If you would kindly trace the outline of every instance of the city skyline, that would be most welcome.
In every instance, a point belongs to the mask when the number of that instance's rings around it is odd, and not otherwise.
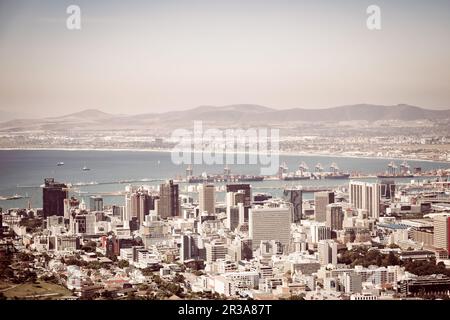
[[[245,3],[234,1],[153,1],[149,2],[133,1],[125,8],[118,2],[77,2],[81,9],[81,30],[67,30],[66,25],[68,1],[31,3],[4,0],[1,4],[0,61],[0,110],[14,113],[53,116],[66,114],[65,110],[99,109],[109,113],[137,113],[172,111],[192,108],[201,105],[222,105],[245,103],[267,105],[282,109],[295,108],[315,108],[366,103],[393,105],[402,103],[437,109],[450,108],[449,31],[449,2],[437,1],[432,5],[418,1],[376,1],[381,10],[381,30],[369,31],[366,26],[368,2],[348,1],[336,2],[323,0],[312,3],[304,1],[249,1]]]

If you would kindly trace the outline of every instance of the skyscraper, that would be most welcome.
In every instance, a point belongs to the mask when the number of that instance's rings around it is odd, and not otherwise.
[[[326,208],[326,226],[330,228],[332,230],[343,230],[343,225],[344,215],[342,206],[339,204],[332,203],[334,204],[329,204]]]
[[[188,234],[186,235],[182,235],[181,238],[180,258],[181,262],[183,262],[190,259],[197,259],[199,256],[199,249],[198,245],[199,239],[199,235],[197,234]]]
[[[392,179],[384,179],[380,181],[380,188],[381,196],[383,196],[388,199],[394,198],[396,186],[395,185],[395,181]]]
[[[313,243],[317,243],[322,240],[331,239],[331,230],[330,228],[326,226],[324,222],[313,222],[310,224],[311,242]]]
[[[318,244],[319,263],[322,265],[326,265],[330,264],[337,265],[337,244],[335,241],[331,240],[320,240]]]
[[[205,243],[206,254],[206,258],[207,262],[213,262],[219,259],[225,259],[226,255],[228,251],[227,247],[223,241],[218,239],[214,239],[209,243]]]
[[[164,218],[178,216],[180,215],[179,193],[178,184],[173,184],[173,180],[170,180],[166,183],[160,185],[160,197],[158,205],[158,213],[162,219]]]
[[[450,217],[448,216],[436,216],[438,217],[434,217],[433,221],[434,227],[434,234],[433,239],[434,247],[442,249],[445,249],[450,255]]]
[[[325,222],[326,220],[326,208],[328,204],[334,203],[335,199],[334,198],[334,192],[330,192],[326,191],[327,192],[318,192],[314,193],[315,215],[315,221],[320,222]]]
[[[44,218],[54,215],[60,216],[64,216],[64,199],[68,198],[68,193],[66,184],[55,182],[54,178],[47,178],[43,181],[45,182],[43,189],[43,212]]]
[[[227,198],[228,199],[233,199],[232,203],[228,203],[227,199],[227,206],[230,205],[234,206],[238,204],[239,203],[243,203],[244,207],[244,217],[245,221],[248,221],[249,211],[251,207],[251,188],[250,184],[227,184],[226,186]],[[241,193],[236,196],[232,194],[235,193]],[[239,195],[242,194],[242,199]]]
[[[226,210],[227,216],[226,226],[229,230],[234,231],[238,226],[240,221],[239,217],[240,215],[240,211],[239,206],[227,206]]]
[[[381,198],[380,185],[376,183],[371,183],[356,181],[350,181],[349,186],[349,201],[355,208],[367,211],[368,217],[378,219],[380,211],[380,200]]]
[[[199,186],[199,205],[200,213],[206,212],[210,214],[214,214],[215,212],[215,186],[211,184],[204,184]]]
[[[300,221],[302,217],[302,191],[297,189],[287,189],[283,192],[285,200],[292,204],[293,208],[293,211],[292,222],[296,223],[300,222]]]
[[[259,208],[254,208],[250,209],[249,218],[249,235],[252,240],[253,249],[256,249],[260,244],[262,240],[279,240],[285,247],[289,245],[290,237],[291,215],[291,208],[287,207],[261,207]]]

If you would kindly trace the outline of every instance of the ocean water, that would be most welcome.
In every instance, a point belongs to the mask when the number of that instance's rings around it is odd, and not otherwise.
[[[101,184],[76,187],[85,194],[86,202],[89,195],[98,192],[113,192],[123,190],[127,184],[140,185],[156,185],[167,179],[174,179],[185,176],[186,165],[177,165],[172,162],[170,153],[166,152],[134,151],[80,151],[55,150],[0,150],[0,196],[10,196],[16,194],[30,197],[16,200],[0,200],[0,206],[4,209],[26,207],[30,200],[32,207],[42,207],[42,191],[40,187],[45,178],[52,177],[57,181],[67,183],[84,183],[95,182]],[[342,171],[366,173],[379,173],[385,171],[390,160],[324,156],[309,156],[281,155],[280,163],[285,162],[291,171],[295,171],[300,163],[304,162],[313,170],[314,166],[319,162],[327,169],[332,162],[336,163]],[[308,186],[319,185],[346,185],[348,180],[338,180],[274,181],[250,182],[255,192],[268,192],[277,195],[281,194],[283,187],[298,185]],[[424,170],[444,168],[450,168],[450,163],[422,161],[408,161],[410,167],[420,167]],[[233,174],[260,174],[260,165],[229,165]],[[193,165],[194,174],[199,175],[203,172],[210,174],[223,173],[223,165]],[[104,204],[123,204],[124,200],[122,196],[104,196]],[[91,169],[87,171],[81,170],[84,165]],[[64,162],[64,166],[57,166],[57,162]],[[133,180],[132,183],[118,181]],[[223,195],[219,193],[218,197],[219,201]],[[147,181],[141,183],[142,178]]]

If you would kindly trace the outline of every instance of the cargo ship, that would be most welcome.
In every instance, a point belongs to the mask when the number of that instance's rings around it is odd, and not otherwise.
[[[337,164],[333,162],[330,166],[330,171],[332,172],[326,173],[324,174],[323,178],[328,179],[349,179],[350,175],[350,173],[347,173],[341,172]]]
[[[297,171],[289,173],[288,170],[286,163],[284,163],[280,166],[279,171],[279,179],[281,180],[290,181],[305,180],[309,180],[311,179],[311,175],[309,173],[305,174],[308,169],[308,166],[303,161],[299,166]]]
[[[400,166],[400,169],[401,170],[397,171],[398,167],[394,161],[392,161],[388,164],[388,168],[387,172],[381,174],[377,174],[377,178],[411,178],[415,176],[410,172],[410,167],[406,161],[403,161]]]

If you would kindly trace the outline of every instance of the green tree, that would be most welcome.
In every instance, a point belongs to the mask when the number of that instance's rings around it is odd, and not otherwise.
[[[126,260],[120,260],[118,263],[118,267],[122,269],[129,267],[129,262]]]

